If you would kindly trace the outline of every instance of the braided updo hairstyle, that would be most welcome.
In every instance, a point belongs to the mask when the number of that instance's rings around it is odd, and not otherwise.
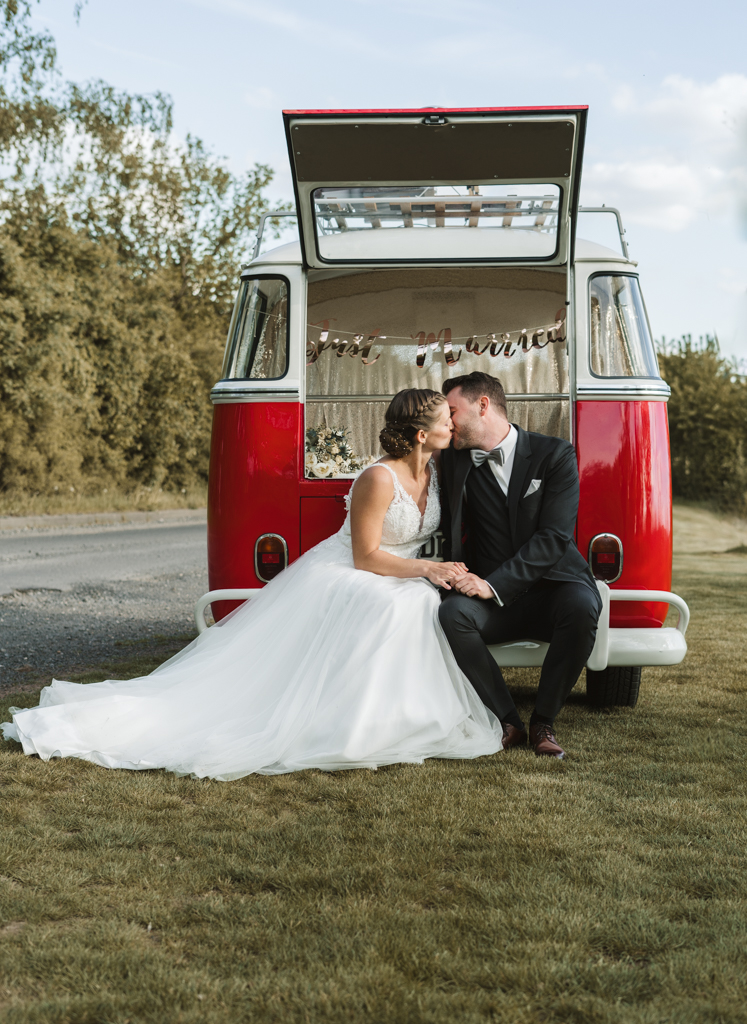
[[[381,446],[386,453],[394,458],[402,458],[412,452],[415,446],[415,438],[419,430],[428,431],[432,427],[440,406],[446,400],[444,394],[428,389],[407,389],[401,391],[394,396],[385,414],[385,425],[379,436]]]

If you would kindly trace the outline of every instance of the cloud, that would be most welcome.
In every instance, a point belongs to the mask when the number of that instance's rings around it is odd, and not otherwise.
[[[595,162],[584,171],[583,205],[598,205],[602,203],[621,208],[631,222],[678,232],[689,226],[698,216],[719,204],[731,185],[728,174],[720,168],[707,166],[703,167],[667,158],[655,160],[642,158],[618,162]]]
[[[664,78],[656,94],[646,96],[628,87],[620,88],[613,98],[613,106],[620,113],[655,123],[669,134],[679,132],[693,141],[707,142],[720,148],[729,144],[738,134],[747,112],[747,76],[739,73],[724,74],[711,83],[703,83],[678,75],[670,75]]]
[[[248,107],[258,110],[268,110],[277,111],[283,106],[277,94],[272,90],[266,87],[258,87],[244,94],[244,101]]]
[[[431,21],[435,18],[447,22],[453,27],[454,23],[454,7],[451,0],[347,0],[359,7],[367,7],[379,15],[384,11],[402,16],[414,16],[427,19]],[[486,0],[460,0],[460,17],[469,14],[475,15],[495,16],[495,8]]]
[[[193,5],[226,14],[233,15],[252,22],[280,29],[297,35],[303,32],[307,24],[304,19],[276,4],[272,5],[261,3],[255,3],[248,0],[192,0]]]
[[[343,53],[352,52],[366,54],[370,59],[386,57],[387,50],[369,34],[343,27],[345,22],[339,19],[328,19],[325,23],[317,17],[295,14],[287,2],[285,8],[277,3],[271,5],[253,0],[187,0],[195,7],[230,15],[255,25],[261,25],[280,30],[313,46],[317,45],[320,29],[324,30],[324,44],[331,53],[337,50]],[[276,46],[280,56],[286,44],[280,35],[269,40],[269,46]]]
[[[680,232],[699,218],[716,219],[734,217],[747,196],[747,173],[745,169],[745,151],[747,140],[747,75],[728,74],[706,83],[676,75],[669,76],[649,92],[621,86],[614,95],[612,107],[621,120],[621,138],[638,140],[633,152],[629,143],[615,157],[587,164],[584,173],[582,202],[586,205],[606,204],[622,207],[630,222]],[[634,130],[623,131],[627,123]]]
[[[719,290],[731,295],[742,296],[747,295],[747,275],[739,273],[730,267],[721,267],[719,273],[720,274],[718,285]]]

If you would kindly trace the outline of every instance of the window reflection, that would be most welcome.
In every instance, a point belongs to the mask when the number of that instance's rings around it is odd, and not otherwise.
[[[642,296],[637,278],[626,275],[599,275],[592,278],[590,290],[591,350],[591,369],[594,374],[603,377],[660,377]]]
[[[282,278],[253,278],[242,283],[234,312],[222,377],[228,379],[272,380],[284,376],[287,370],[288,326],[288,283]]]

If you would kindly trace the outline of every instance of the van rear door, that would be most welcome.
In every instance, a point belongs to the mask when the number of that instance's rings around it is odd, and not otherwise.
[[[360,111],[283,111],[305,264],[311,268],[434,265],[563,265],[572,260],[587,107],[554,108],[550,107]]]

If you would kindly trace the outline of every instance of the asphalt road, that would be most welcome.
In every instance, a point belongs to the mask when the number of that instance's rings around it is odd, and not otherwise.
[[[142,578],[153,579],[166,575],[204,567],[206,563],[206,525],[186,523],[178,525],[133,526],[118,529],[109,527],[98,531],[80,530],[75,533],[28,531],[19,536],[0,536],[0,595],[11,594],[15,591],[44,590],[68,591],[81,584],[108,583]]]
[[[0,532],[0,689],[8,690],[39,676],[65,678],[65,673],[128,654],[164,645],[166,637],[171,648],[187,642],[194,634],[193,605],[208,588],[206,561],[206,526],[203,512],[163,513],[160,521],[100,524],[79,521],[57,526],[53,517],[45,517],[45,526],[3,523]]]

